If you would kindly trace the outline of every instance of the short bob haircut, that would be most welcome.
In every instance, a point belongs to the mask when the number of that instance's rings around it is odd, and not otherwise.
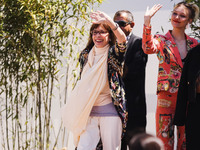
[[[110,38],[109,43],[109,45],[112,46],[115,44],[116,40],[116,38],[114,34],[109,25],[105,24],[92,24],[91,29],[90,27],[90,32],[88,33],[90,33],[88,42],[85,48],[83,49],[86,50],[90,51],[94,45],[94,43],[92,37],[92,31],[97,28],[101,25],[107,30],[109,34],[109,40]]]

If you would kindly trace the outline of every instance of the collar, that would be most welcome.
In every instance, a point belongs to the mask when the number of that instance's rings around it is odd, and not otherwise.
[[[96,56],[97,55],[101,55],[105,53],[107,50],[108,52],[108,50],[110,46],[108,43],[107,45],[101,48],[96,48],[98,47],[94,46],[94,55]]]
[[[180,55],[178,48],[171,33],[172,31],[173,30],[169,30],[165,35],[168,40],[171,41],[172,46],[173,48],[171,50],[175,57],[178,63],[182,68],[183,66],[183,65]],[[186,41],[187,51],[189,51],[191,47],[191,46],[193,43],[193,39],[186,34],[185,33]]]
[[[167,38],[168,39],[173,42],[172,43],[172,44],[176,44],[173,37],[171,33],[172,31],[173,30],[169,30],[165,35]],[[190,37],[186,34],[185,34],[187,45],[188,47],[188,44],[192,43],[193,41],[191,37]]]
[[[130,32],[130,33],[126,38],[128,42],[132,34],[132,32]]]

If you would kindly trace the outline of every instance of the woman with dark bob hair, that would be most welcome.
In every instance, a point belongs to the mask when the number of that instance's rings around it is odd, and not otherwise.
[[[116,23],[107,15],[102,12],[99,11],[91,13],[90,17],[94,20],[90,30],[90,34],[88,42],[85,49],[81,52],[79,60],[80,62],[80,79],[77,83],[76,86],[70,95],[66,104],[62,110],[62,116],[63,122],[66,128],[73,133],[75,146],[77,146],[77,150],[94,150],[101,139],[104,150],[119,150],[122,135],[125,131],[127,117],[125,95],[122,79],[124,56],[126,49],[126,36]]]

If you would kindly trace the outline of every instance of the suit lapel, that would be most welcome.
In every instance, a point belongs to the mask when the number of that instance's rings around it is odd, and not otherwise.
[[[173,42],[171,43],[172,45],[171,46],[173,47],[170,48],[172,53],[173,53],[174,56],[178,64],[183,68],[183,64],[181,58],[178,48],[170,32],[169,30],[166,35],[168,37],[169,41]]]
[[[131,34],[128,40],[127,47],[128,49],[129,47],[133,40],[131,40],[135,37],[134,36],[131,32]]]
[[[130,47],[133,41],[134,36],[131,32],[130,38],[128,40],[127,46],[127,50],[125,55],[125,59],[126,61],[127,57],[129,57],[129,54],[131,50]]]

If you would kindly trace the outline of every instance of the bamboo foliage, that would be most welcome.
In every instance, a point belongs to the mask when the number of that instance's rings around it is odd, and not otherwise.
[[[80,44],[84,39],[88,22],[88,13],[95,7],[103,1],[101,0],[2,0],[0,3],[0,86],[0,129],[1,144],[0,149],[5,149],[9,150],[18,149],[38,149],[43,150],[64,146],[67,140],[61,122],[56,130],[52,116],[53,104],[58,103],[60,107],[66,102],[67,93],[76,80],[77,74],[74,68],[78,67],[77,57],[81,46]]]

